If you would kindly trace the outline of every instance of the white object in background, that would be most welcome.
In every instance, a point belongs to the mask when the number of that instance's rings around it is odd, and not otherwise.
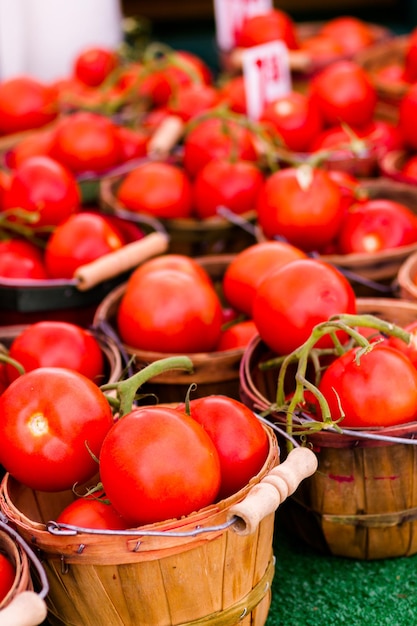
[[[120,0],[0,0],[0,80],[24,74],[45,82],[51,82],[58,79],[68,77],[72,70],[72,64],[77,54],[85,47],[99,45],[115,48],[121,43],[123,35],[122,28],[122,13]]]
[[[235,47],[236,33],[241,27],[244,19],[257,15],[266,13],[273,9],[273,0],[214,0],[214,9],[215,17],[217,46],[224,51],[229,51]]]
[[[290,92],[292,87],[288,48],[282,41],[278,40],[245,49],[242,55],[243,72],[248,115],[253,120],[258,120],[263,112],[265,105]]]

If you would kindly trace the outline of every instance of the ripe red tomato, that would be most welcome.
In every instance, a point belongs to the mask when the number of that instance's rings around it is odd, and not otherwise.
[[[402,98],[398,106],[398,122],[399,128],[403,136],[405,146],[413,150],[417,150],[417,130],[415,122],[417,107],[417,84],[413,84]]]
[[[73,278],[76,268],[91,262],[104,255],[120,249],[124,244],[118,231],[114,229],[107,219],[99,214],[85,211],[72,216],[57,227],[48,239],[45,250],[45,263],[48,275],[52,278]]]
[[[27,325],[22,331],[11,343],[9,349],[9,356],[19,362],[27,372],[39,367],[63,367],[78,371],[98,384],[104,383],[105,366],[103,352],[98,341],[90,331],[72,323],[61,321],[46,320]],[[15,367],[7,364],[7,373],[10,383],[19,376]]]
[[[401,169],[401,175],[417,181],[417,155],[412,155],[407,157]]]
[[[34,156],[29,158],[13,171],[9,188],[4,191],[4,209],[21,208],[34,214],[38,218],[33,227],[55,226],[61,223],[80,209],[81,193],[77,182],[72,173],[56,160],[48,156]]]
[[[240,75],[228,77],[220,88],[221,97],[227,104],[231,111],[233,111],[239,114],[247,114],[247,104],[245,80],[242,74],[238,74]]]
[[[404,330],[406,330],[411,336],[410,343],[406,343],[398,337],[391,336],[385,340],[390,346],[399,350],[405,354],[410,360],[417,369],[417,320],[404,326]]]
[[[191,216],[192,208],[192,190],[191,183],[187,175],[181,167],[167,162],[145,162],[127,173],[116,192],[116,196],[119,202],[127,209],[134,212],[141,212],[165,219],[180,218],[186,218]]]
[[[358,18],[353,16],[342,15],[329,20],[323,24],[320,30],[322,34],[330,37],[340,45],[342,49],[342,55],[351,56],[369,46],[373,44],[375,40],[375,35],[370,25]]]
[[[222,282],[223,293],[228,303],[238,311],[245,313],[248,317],[252,316],[253,301],[258,287],[266,275],[271,271],[277,269],[294,260],[308,257],[305,252],[286,242],[272,240],[253,244],[235,255],[225,270]]]
[[[331,242],[339,230],[343,214],[342,195],[339,187],[325,170],[315,167],[305,166],[289,167],[276,171],[267,178],[258,197],[257,209],[258,221],[265,236],[270,239],[282,237],[292,244],[306,251],[319,250]]]
[[[218,207],[225,207],[235,214],[241,214],[255,211],[259,192],[263,184],[264,178],[259,167],[253,162],[239,160],[213,159],[200,169],[193,182],[193,203],[194,211],[200,220],[218,215]]]
[[[404,72],[403,77],[407,82],[412,83],[417,82],[417,28],[413,28],[411,32],[409,33],[403,63],[403,70]]]
[[[150,137],[150,133],[144,129],[134,129],[121,126],[115,127],[115,133],[118,139],[120,146],[120,159],[123,163],[132,159],[142,158],[147,156],[147,148]]]
[[[184,516],[214,502],[219,492],[221,477],[219,456],[214,444],[207,433],[195,420],[171,407],[152,406],[134,410],[116,422],[104,440],[99,457],[100,477],[106,494],[115,508],[130,525],[137,526]]]
[[[233,119],[221,119],[213,117],[201,120],[190,128],[184,139],[183,164],[185,170],[192,179],[209,160],[224,158],[228,159],[233,158],[250,161],[257,161],[258,157],[253,134],[242,124]]]
[[[356,298],[352,287],[343,274],[331,265],[316,259],[302,259],[293,261],[275,271],[270,272],[258,287],[253,303],[253,319],[263,340],[272,350],[281,355],[287,355],[300,346],[309,338],[314,326],[329,319],[333,315],[356,312]],[[320,347],[333,347],[332,341],[327,334],[316,345]]]
[[[322,114],[325,124],[329,126],[344,123],[355,128],[370,123],[373,119],[377,102],[377,92],[366,72],[358,63],[348,60],[336,61],[322,69],[311,79],[308,91],[312,100]]]
[[[345,216],[341,226],[337,245],[342,254],[365,252],[370,254],[384,250],[390,249],[417,242],[417,217],[407,205],[387,199],[372,199],[367,201],[357,203],[351,206]]]
[[[17,239],[0,240],[0,276],[4,278],[17,279],[47,279],[48,275],[44,261],[43,254],[40,248],[28,241]]]
[[[121,158],[119,141],[116,130],[116,124],[110,119],[100,114],[86,111],[78,111],[64,117],[56,128],[54,141],[51,152],[54,157],[74,173],[79,174],[88,172],[101,173],[109,170],[120,162]]]
[[[5,156],[6,166],[11,169],[16,169],[27,159],[33,156],[50,156],[54,138],[54,130],[48,129],[42,129],[32,133],[26,137],[23,138],[8,151]]]
[[[13,565],[9,559],[4,553],[0,553],[0,603],[4,600],[7,595],[12,588],[14,584],[16,576],[16,571]]]
[[[123,530],[127,528],[127,523],[114,508],[111,504],[103,500],[91,497],[80,497],[75,500],[66,507],[59,515],[55,521],[59,524],[66,524],[78,527],[85,528],[116,530]]]
[[[190,83],[190,84],[179,87],[171,97],[167,104],[167,109],[170,114],[179,116],[185,123],[198,115],[217,106],[220,102],[220,94],[218,89],[211,84],[201,83]]]
[[[0,464],[16,479],[32,489],[51,492],[71,489],[76,482],[82,483],[93,477],[98,468],[93,455],[98,458],[103,439],[113,423],[113,416],[107,399],[98,386],[80,373],[62,368],[49,367],[36,369],[22,375],[9,385],[0,397],[0,426],[2,434],[0,441]]]
[[[190,416],[200,424],[210,437],[214,444],[219,455],[221,471],[221,485],[218,498],[222,499],[236,493],[248,483],[259,472],[266,461],[269,449],[269,442],[265,431],[260,422],[249,408],[237,400],[221,395],[211,395],[196,399],[190,401]]]
[[[237,47],[247,48],[272,41],[280,40],[284,42],[290,50],[299,48],[298,38],[295,25],[289,14],[276,8],[261,14],[247,17],[236,34],[235,42]]]
[[[361,356],[359,364],[355,358],[359,348],[353,348],[333,361],[324,373],[318,387],[328,402],[333,420],[337,419],[341,416],[339,404],[345,416],[340,423],[340,427],[376,427],[389,426],[414,421],[417,416],[417,370],[405,354],[390,346],[383,344],[378,344],[369,352]],[[387,387],[388,380],[390,389],[395,389],[395,393],[391,393]]]
[[[102,84],[105,80],[119,64],[118,54],[115,50],[99,46],[91,46],[80,51],[75,58],[73,64],[73,69],[75,77],[84,84],[92,87],[96,87]]]
[[[57,94],[54,88],[44,84],[37,80],[28,76],[17,76],[2,81],[0,85],[0,134],[10,134],[41,127],[54,120],[58,114],[57,99]]]
[[[200,263],[192,257],[181,254],[167,253],[162,255],[154,257],[141,264],[133,271],[128,280],[127,287],[129,289],[133,288],[134,283],[144,275],[157,270],[171,270],[184,272],[196,277],[200,280],[207,282],[211,287],[213,284],[208,273]]]
[[[138,349],[164,353],[184,353],[209,352],[215,349],[220,338],[222,322],[222,305],[213,284],[195,273],[186,272],[176,269],[161,268],[140,273],[134,276],[123,295],[117,313],[117,327],[122,340],[128,345]]]
[[[294,91],[291,92],[271,102],[267,103],[260,118],[260,122],[267,125],[267,127],[272,127],[284,143],[285,147],[291,151],[300,152],[308,152],[312,142],[323,129],[323,123],[320,112],[307,94]]]
[[[252,339],[252,338],[258,334],[258,330],[253,320],[242,320],[234,323],[222,331],[221,336],[216,351],[223,351],[241,349],[246,347]]]

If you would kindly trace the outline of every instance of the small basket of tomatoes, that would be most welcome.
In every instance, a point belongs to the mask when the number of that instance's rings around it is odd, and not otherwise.
[[[95,387],[81,375],[62,368],[40,368],[20,376],[0,398],[4,430],[0,458],[7,470],[0,488],[0,510],[21,535],[40,551],[49,582],[48,621],[59,626],[127,626],[139,624],[239,624],[243,613],[256,626],[264,626],[268,614],[274,565],[272,542],[276,507],[316,468],[316,455],[300,446],[280,465],[278,443],[272,428],[241,402],[218,394],[172,404],[135,406],[143,383],[156,372],[179,367],[191,371],[193,363],[186,357],[168,357],[116,383]],[[22,420],[29,426],[19,443],[9,429],[7,415],[13,416],[11,428]],[[22,399],[29,388],[33,390],[30,406],[23,402],[16,408],[16,393]],[[36,424],[28,418],[27,411],[32,411],[38,408]],[[35,460],[31,450],[35,438],[38,452]],[[33,441],[25,447],[25,435]]]
[[[271,339],[264,333],[251,341],[242,360],[241,369],[242,400],[249,406],[286,431],[289,439],[311,447],[318,456],[318,471],[306,480],[286,502],[279,513],[286,528],[319,552],[356,559],[370,560],[413,555],[417,550],[415,539],[417,524],[415,513],[417,502],[412,479],[416,457],[417,412],[415,339],[417,308],[412,301],[381,298],[357,298],[356,314],[336,315],[312,327],[310,336],[287,354],[271,348]]]

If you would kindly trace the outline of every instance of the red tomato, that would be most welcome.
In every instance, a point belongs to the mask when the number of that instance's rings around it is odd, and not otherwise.
[[[3,601],[13,586],[16,578],[16,571],[13,565],[9,559],[4,553],[0,553],[0,603]]]
[[[300,346],[309,338],[314,326],[328,320],[330,316],[346,313],[354,314],[356,310],[356,298],[352,287],[342,273],[332,266],[316,259],[302,259],[294,261],[275,271],[270,272],[258,287],[253,304],[253,319],[263,340],[272,350],[281,355],[289,354]],[[333,347],[332,341],[327,334],[316,345],[320,347]]]
[[[7,79],[0,83],[0,134],[10,134],[41,127],[54,120],[58,114],[57,99],[57,94],[54,88],[46,85],[35,79],[28,76],[18,76]]]
[[[173,408],[153,406],[134,410],[115,423],[103,442],[100,455],[100,477],[106,494],[117,511],[133,526],[153,523],[190,514],[214,502],[219,492],[221,477],[219,456],[213,442],[201,426],[187,415]]]
[[[401,170],[401,174],[409,178],[415,179],[417,182],[417,155],[413,155],[406,158]]]
[[[60,163],[54,159],[47,156],[33,156],[24,161],[12,174],[9,188],[4,193],[4,209],[20,208],[37,215],[38,218],[33,227],[55,226],[61,223],[80,209],[81,193],[75,177]]]
[[[317,33],[303,38],[300,42],[300,49],[307,54],[312,63],[312,67],[321,67],[340,58],[343,54],[343,45],[329,36],[321,32]]]
[[[153,215],[154,217],[166,219],[191,217],[192,207],[192,192],[191,183],[187,175],[180,167],[173,164],[162,162],[146,162],[133,169],[125,176],[117,190],[116,195],[118,200],[127,209],[134,212],[141,212]]]
[[[194,211],[200,220],[218,215],[218,207],[224,207],[236,214],[242,214],[255,211],[258,195],[264,181],[264,177],[260,169],[254,162],[238,160],[213,159],[200,169],[193,182],[193,203]]]
[[[86,111],[78,111],[61,120],[56,130],[54,143],[52,149],[53,156],[76,174],[89,172],[100,173],[110,169],[119,163],[121,158],[120,146],[115,123],[103,115]]]
[[[249,408],[237,400],[222,395],[211,395],[190,401],[190,416],[202,426],[213,442],[219,455],[221,471],[221,485],[218,498],[222,499],[236,493],[245,486],[256,476],[263,466],[267,458],[269,449],[269,442],[265,431],[260,422]]]
[[[5,278],[14,279],[47,279],[48,277],[42,251],[36,246],[29,241],[17,239],[0,240],[0,276]]]
[[[243,125],[234,120],[228,119],[209,118],[201,120],[191,128],[184,138],[183,164],[186,171],[191,177],[195,177],[199,170],[210,160],[223,158],[230,159],[231,157],[249,161],[257,161],[258,157],[252,133]]]
[[[206,282],[212,286],[213,284],[209,275],[202,265],[193,258],[182,254],[166,253],[152,258],[143,263],[136,268],[129,277],[127,285],[128,289],[133,288],[134,283],[144,275],[156,270],[172,270],[184,272]]]
[[[361,356],[358,364],[356,356],[358,348],[353,348],[332,362],[324,373],[319,385],[319,389],[325,397],[329,405],[332,417],[335,421],[341,415],[339,403],[345,417],[340,423],[340,427],[376,427],[389,426],[414,421],[417,416],[417,370],[405,354],[387,345],[378,344],[368,353]],[[389,392],[395,388],[395,393]],[[389,388],[386,387],[389,380]]]
[[[97,471],[97,463],[93,456],[98,457],[103,439],[113,423],[113,418],[109,403],[97,385],[80,373],[62,368],[47,367],[37,369],[22,375],[9,385],[0,397],[0,424],[2,435],[0,439],[0,464],[19,481],[32,489],[51,492],[71,489],[75,483],[88,481]]]
[[[321,115],[318,109],[306,94],[300,92],[293,91],[267,104],[266,105],[259,121],[274,129],[289,150],[297,152],[308,152],[312,142],[318,134],[322,131],[323,125]]]
[[[399,350],[405,354],[410,360],[417,369],[417,320],[408,324],[403,328],[411,335],[410,343],[406,343],[398,337],[390,336],[386,341],[390,346]]]
[[[9,356],[19,362],[27,372],[39,367],[63,367],[78,371],[98,384],[104,383],[104,361],[103,352],[98,341],[90,331],[72,323],[61,321],[48,321],[38,321],[25,327],[22,331],[12,342],[9,349]],[[7,369],[9,383],[19,376],[16,368],[8,364]]]
[[[408,206],[401,203],[386,199],[372,199],[365,202],[356,203],[350,207],[344,218],[341,227],[337,245],[342,254],[357,253],[373,253],[394,248],[413,243],[417,241],[417,217]]]
[[[121,162],[125,162],[131,159],[135,159],[147,156],[147,148],[150,137],[150,133],[143,129],[133,129],[121,126],[114,129],[120,145],[120,158]]]
[[[75,500],[66,507],[55,520],[59,524],[65,524],[83,528],[103,529],[112,530],[123,530],[127,528],[127,524],[111,504],[99,499],[88,497],[80,497]]]
[[[99,46],[91,46],[79,52],[74,61],[74,74],[77,79],[83,83],[91,87],[96,87],[102,84],[105,80],[119,64],[118,55],[115,50]]]
[[[221,351],[234,350],[244,348],[248,345],[252,338],[258,334],[258,330],[253,320],[245,320],[234,323],[223,330],[216,351]]]
[[[341,191],[339,187],[327,172],[319,168],[304,165],[300,167],[289,167],[276,171],[268,177],[258,197],[257,212],[259,224],[265,236],[270,239],[282,237],[292,244],[306,251],[317,250],[325,246],[331,241],[339,230],[343,214],[343,208]]]
[[[294,260],[308,257],[305,252],[286,242],[272,240],[257,243],[250,246],[235,255],[227,267],[224,274],[222,284],[223,293],[227,301],[233,307],[251,317],[253,302],[257,289],[264,278],[271,271],[277,269]]]
[[[374,43],[375,39],[375,35],[370,25],[358,18],[351,16],[342,15],[327,21],[321,28],[321,33],[330,37],[340,45],[344,55],[351,56]]]
[[[239,114],[247,114],[247,103],[245,81],[243,75],[236,75],[238,76],[229,77],[221,87],[220,86],[221,97],[228,105],[231,111],[233,111]]]
[[[128,345],[138,349],[166,353],[182,353],[211,352],[216,348],[221,334],[222,316],[222,306],[214,286],[196,274],[173,269],[155,269],[135,276],[123,295],[117,313],[117,327],[122,340]]]
[[[8,189],[10,185],[11,180],[11,176],[9,172],[4,170],[0,168],[0,210],[1,212],[4,208],[4,196],[6,189]]]
[[[281,10],[273,9],[261,14],[248,17],[244,20],[242,25],[236,34],[236,46],[245,48],[255,46],[272,41],[280,40],[284,42],[289,49],[298,49],[299,45],[295,25],[289,14]]]
[[[56,228],[47,241],[45,252],[45,262],[48,275],[52,278],[73,278],[75,270],[82,265],[89,263],[104,255],[120,249],[123,244],[118,232],[113,228],[106,218],[96,213],[88,212],[82,212],[70,217]]]
[[[198,115],[218,105],[220,101],[220,95],[218,89],[211,84],[199,83],[191,83],[177,89],[176,93],[172,95],[167,104],[167,109],[170,114],[179,116],[182,120],[186,122]]]
[[[9,168],[14,169],[18,168],[25,160],[33,156],[50,156],[54,138],[54,130],[46,129],[34,132],[21,140],[8,151],[5,156],[6,163]]]
[[[409,33],[403,62],[404,78],[407,82],[412,83],[417,82],[417,28],[413,28],[413,30]]]
[[[410,86],[410,88],[402,98],[398,106],[398,122],[399,128],[403,136],[405,146],[413,150],[417,150],[417,128],[415,122],[417,113],[417,84],[415,84]]]
[[[318,108],[321,113],[325,123],[329,126],[338,124],[342,122],[355,128],[370,123],[373,119],[377,102],[377,92],[366,72],[360,65],[353,61],[342,60],[334,62],[321,70],[311,79],[308,90],[312,100]]]

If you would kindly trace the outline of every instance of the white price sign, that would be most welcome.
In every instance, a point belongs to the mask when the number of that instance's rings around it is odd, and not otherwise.
[[[254,120],[258,120],[263,112],[265,105],[290,92],[292,88],[288,49],[282,41],[279,40],[246,49],[243,53],[242,58],[243,70],[248,116]]]
[[[216,29],[216,37],[219,48],[226,51],[234,49],[236,40],[236,34],[240,29],[244,20],[255,15],[264,14],[273,9],[273,0],[214,0],[214,9]]]

